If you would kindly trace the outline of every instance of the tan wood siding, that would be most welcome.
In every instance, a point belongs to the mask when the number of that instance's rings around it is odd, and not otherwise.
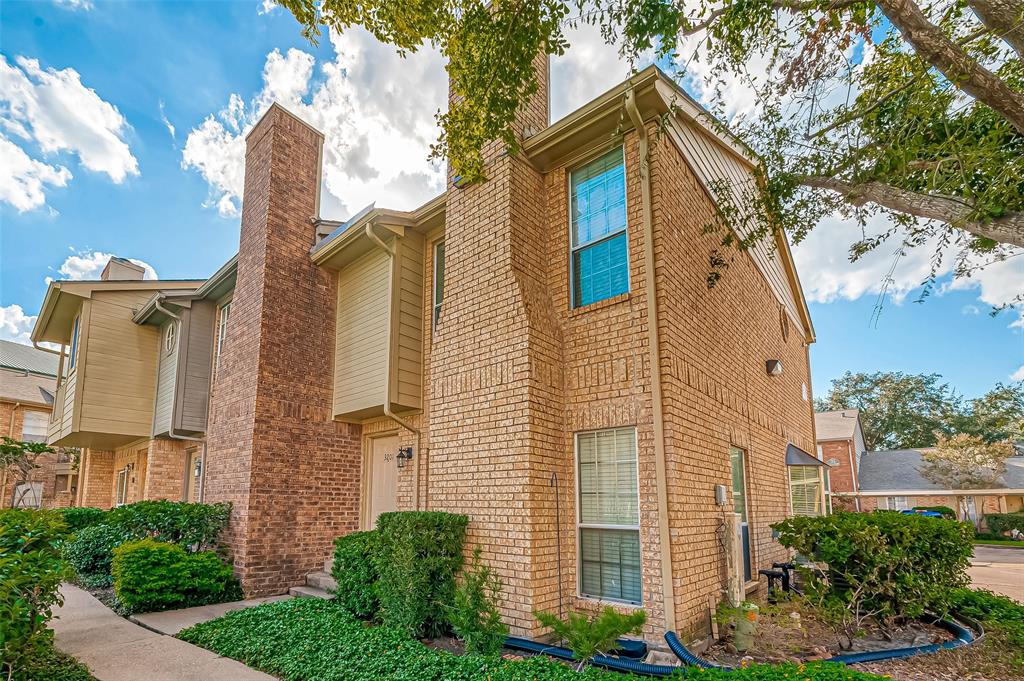
[[[424,290],[424,241],[421,235],[409,232],[404,238],[397,240],[392,317],[392,354],[390,361],[392,407],[400,409],[420,409],[421,403],[423,365],[422,367],[423,325],[422,309]]]
[[[383,406],[387,371],[388,322],[389,315],[388,256],[382,249],[376,249],[352,263],[339,272],[337,309],[334,390],[334,415],[342,417],[361,416],[364,411]]]
[[[135,324],[132,320],[133,310],[140,308],[151,295],[153,291],[113,291],[109,292],[95,292],[87,307],[88,330],[78,368],[80,417],[75,429],[80,431],[142,437],[151,433],[157,378],[157,354],[160,340],[158,330],[153,327]]]
[[[208,301],[196,301],[183,317],[187,319],[186,329],[183,333],[182,353],[178,373],[179,389],[176,425],[180,430],[196,433],[205,432],[210,388],[215,327],[216,305]]]
[[[169,327],[173,324],[180,325],[176,331],[179,335],[182,331],[181,326],[177,320],[168,320],[159,327],[160,343],[158,352],[159,363],[152,435],[156,436],[168,433],[171,428],[174,405],[178,363],[179,350],[181,346],[181,338],[177,336],[173,347],[169,353],[165,347],[165,338]]]
[[[731,185],[735,203],[742,205],[745,193],[755,186],[756,180],[749,166],[707,135],[690,125],[682,125],[672,128],[680,134],[674,137],[687,161],[711,196],[715,196],[714,184],[723,179]],[[783,267],[780,255],[771,249],[771,239],[760,239],[748,252],[779,302],[783,305],[793,323],[807,335],[807,329],[803,328],[797,302],[797,295],[793,291]],[[743,238],[749,235],[748,230],[738,235]]]

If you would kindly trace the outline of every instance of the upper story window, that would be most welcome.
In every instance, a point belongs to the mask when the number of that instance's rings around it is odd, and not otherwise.
[[[33,411],[25,411],[23,419],[21,440],[27,442],[45,442],[47,437],[47,433],[49,418],[47,414],[43,412]]]
[[[76,365],[80,326],[80,315],[74,318],[70,347],[69,367],[69,371],[73,370]]]
[[[167,355],[172,353],[175,347],[177,331],[177,324],[172,320],[165,329],[164,338],[164,349]]]
[[[571,173],[570,179],[571,205],[571,255],[572,305],[577,308],[625,293],[629,291],[625,174],[623,149],[619,147]]]
[[[443,240],[436,243],[434,250],[433,270],[434,274],[433,285],[433,293],[432,328],[436,328],[438,324],[444,295],[445,253],[445,246]]]
[[[219,362],[226,338],[228,320],[230,315],[231,303],[230,301],[221,306],[219,311],[215,355],[214,367],[215,373],[219,366]]]
[[[638,604],[641,600],[641,574],[638,479],[636,433],[633,427],[578,433],[576,439],[578,460],[580,593],[586,596]]]

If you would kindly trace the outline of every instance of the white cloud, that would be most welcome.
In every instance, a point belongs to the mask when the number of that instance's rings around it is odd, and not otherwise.
[[[567,31],[566,38],[571,46],[564,55],[552,58],[550,66],[550,112],[552,121],[557,121],[624,80],[630,75],[630,66],[627,61],[621,58],[616,47],[605,42],[598,27],[582,23],[578,28]],[[640,69],[652,60],[646,59],[639,67]]]
[[[42,206],[45,202],[45,185],[63,188],[72,177],[71,172],[63,166],[52,166],[31,158],[19,147],[0,133],[0,166],[6,170],[0,172],[0,201],[7,202],[21,213]]]
[[[37,317],[26,315],[22,307],[16,303],[6,306],[0,306],[0,339],[13,341],[24,344],[30,344],[30,333]]]
[[[73,254],[67,257],[58,270],[59,278],[65,280],[87,280],[98,279],[107,263],[113,254],[96,251],[85,250],[79,251],[72,249]],[[144,279],[158,279],[157,273],[152,266],[141,260],[129,258],[129,260],[145,269]]]
[[[257,14],[262,15],[270,13],[280,6],[273,0],[262,0],[261,6],[257,9]]]
[[[94,9],[94,6],[91,0],[54,0],[55,4],[61,7],[72,10],[82,10],[86,11]]]
[[[999,261],[989,261],[981,256],[972,257],[972,262],[982,266],[969,277],[955,279],[943,287],[943,292],[947,290],[975,290],[980,301],[988,306],[996,306],[1021,301],[1016,299],[1024,293],[1024,250],[1018,249],[1011,256]],[[1010,326],[1014,328],[1024,328],[1024,310],[1018,309]]]
[[[1014,372],[1010,376],[1010,380],[1015,381],[1024,381],[1024,364]]]
[[[71,68],[60,70],[42,68],[37,60],[18,56],[12,65],[0,54],[0,128],[5,132],[4,159],[16,158],[16,171],[8,170],[2,181],[6,187],[3,199],[21,210],[39,207],[46,201],[43,185],[65,186],[72,174],[65,168],[31,158],[27,149],[21,145],[19,155],[11,150],[14,137],[38,148],[45,157],[66,152],[76,156],[80,164],[89,170],[106,174],[114,183],[121,183],[129,176],[139,174],[137,161],[124,138],[130,127],[118,109],[98,96],[96,92],[83,84],[77,71]]]
[[[176,129],[175,127],[166,116],[164,100],[159,100],[158,104],[161,122],[163,123],[171,136],[172,140],[176,139]]]
[[[190,131],[183,152],[182,167],[196,169],[209,184],[210,196],[206,204],[227,218],[239,215],[244,178],[245,136],[274,100],[325,134],[324,157],[324,187],[321,212],[326,217],[347,217],[373,201],[383,207],[402,209],[414,208],[444,190],[445,172],[443,164],[428,161],[430,145],[439,135],[434,114],[447,106],[447,82],[442,58],[437,51],[426,48],[404,59],[362,30],[352,29],[343,35],[329,34],[336,58],[319,66],[311,55],[296,49],[270,51],[264,64],[262,89],[248,101],[233,93],[224,107]]]

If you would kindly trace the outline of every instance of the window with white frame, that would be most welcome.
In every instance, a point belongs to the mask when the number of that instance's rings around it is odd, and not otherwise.
[[[116,482],[115,497],[115,505],[119,506],[125,504],[127,499],[127,488],[129,472],[129,469],[126,467],[118,471]]]
[[[628,292],[629,288],[625,173],[623,149],[619,147],[572,172],[570,177],[572,301],[574,309]]]
[[[439,321],[443,301],[444,293],[445,255],[445,245],[443,240],[436,243],[434,247],[433,268],[433,293],[432,328],[436,329]]]
[[[899,511],[910,509],[910,506],[908,498],[904,496],[892,496],[887,498],[887,509]]]
[[[637,453],[635,428],[627,427],[576,434],[578,464],[579,524],[579,589],[582,596],[639,604],[641,600],[641,576]]]
[[[818,466],[788,466],[789,472],[790,490],[793,514],[797,516],[818,516],[823,515],[822,495],[822,479]]]
[[[77,359],[77,352],[79,340],[80,322],[80,315],[74,318],[70,345],[69,368],[69,372],[75,368]]]
[[[27,442],[45,442],[47,438],[47,434],[49,419],[48,415],[44,412],[32,411],[26,411],[24,414],[22,427],[21,440]]]
[[[226,337],[228,321],[230,314],[231,302],[229,301],[221,306],[219,310],[219,316],[217,337],[216,342],[214,367],[215,373],[219,368],[219,363]]]

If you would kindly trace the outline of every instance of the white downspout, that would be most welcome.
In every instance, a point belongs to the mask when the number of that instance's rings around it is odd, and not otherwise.
[[[644,243],[645,279],[645,292],[648,330],[649,362],[651,377],[652,403],[659,534],[661,553],[661,568],[664,616],[666,630],[675,632],[676,626],[673,577],[667,494],[667,467],[664,441],[665,437],[660,359],[660,342],[656,286],[649,159],[649,139],[644,123],[636,105],[634,88],[630,85],[625,97],[625,107],[639,137],[639,163],[641,182],[642,214]]]
[[[391,382],[390,369],[392,349],[392,336],[391,329],[388,329],[388,338],[386,351],[385,372],[385,379],[384,414],[400,426],[416,434],[416,449],[413,462],[413,510],[419,510],[420,459],[421,453],[422,433],[420,429],[413,426],[405,420],[393,413],[390,407],[391,401]],[[393,285],[395,251],[374,232],[372,220],[365,227],[365,234],[372,242],[385,251],[388,256],[389,311],[391,302],[390,298]]]

